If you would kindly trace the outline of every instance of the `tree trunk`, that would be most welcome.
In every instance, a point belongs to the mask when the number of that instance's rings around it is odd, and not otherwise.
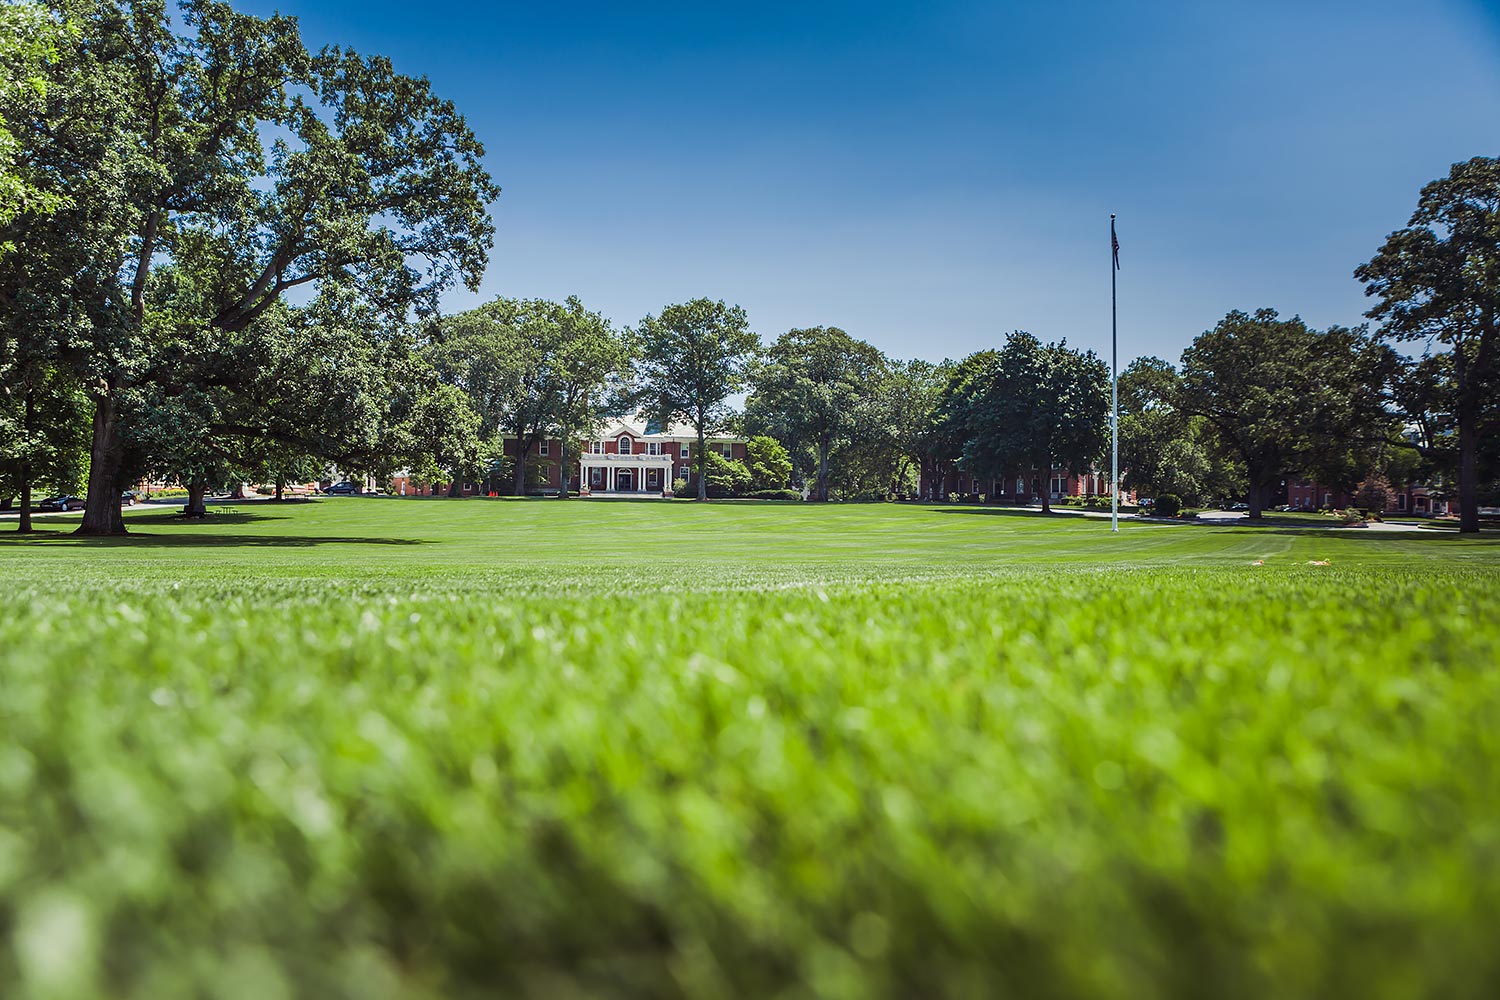
[[[1263,492],[1263,484],[1252,481],[1247,492],[1248,520],[1262,520]]]
[[[1461,405],[1459,412],[1459,481],[1460,533],[1479,533],[1478,489],[1478,438],[1475,407],[1468,405]]]
[[[189,481],[188,489],[189,493],[187,504],[184,510],[184,516],[201,518],[206,516],[205,495],[208,483],[200,479],[194,478]]]
[[[19,465],[20,495],[20,506],[18,528],[18,533],[29,533],[33,530],[31,506],[31,496],[32,492],[30,478],[31,470],[29,460],[23,460]],[[29,439],[33,429],[34,415],[34,391],[29,385],[25,395],[24,418],[23,426]]]
[[[447,494],[448,498],[458,498],[462,497],[462,480],[456,476],[450,484]]]
[[[517,441],[517,453],[513,487],[516,496],[525,496],[526,490],[526,461],[529,456],[531,446],[529,439],[523,444],[522,438],[518,436]]]
[[[819,462],[818,485],[820,500],[826,503],[830,500],[829,467],[828,457],[829,447],[827,442],[823,440],[820,444],[819,453]]]
[[[280,502],[283,500],[284,488],[284,483],[282,479],[278,478],[275,483],[275,489],[274,498],[276,502]]]
[[[29,463],[22,463],[20,468],[21,486],[18,533],[29,533],[33,531],[31,504],[31,484],[29,480]]]
[[[108,387],[94,398],[95,405],[88,485],[84,515],[76,534],[88,536],[126,535],[119,499],[122,490],[119,481],[123,463],[123,444],[120,440],[118,402],[113,394],[113,387]]]
[[[702,502],[707,500],[707,482],[705,473],[706,463],[706,437],[700,422],[697,429],[697,451],[695,455],[695,462],[697,470],[697,499]]]
[[[1041,485],[1040,494],[1042,501],[1042,510],[1044,514],[1051,514],[1050,498],[1053,476],[1053,469],[1050,458],[1045,469],[1045,477]]]
[[[569,459],[568,450],[565,444],[560,444],[559,451],[559,470],[560,486],[559,499],[565,500],[569,498]],[[566,440],[568,435],[564,434],[562,439]],[[580,490],[582,486],[582,481],[580,477]]]

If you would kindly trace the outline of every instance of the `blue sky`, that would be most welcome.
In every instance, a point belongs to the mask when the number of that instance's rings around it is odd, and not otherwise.
[[[391,3],[378,0],[290,0],[237,6],[298,15],[309,46],[337,43],[391,56],[402,71],[426,76],[470,118],[504,193],[494,207],[498,238],[481,294],[453,293],[447,306],[460,309],[497,295],[560,297],[572,293],[624,325],[670,302],[704,295],[740,303],[767,341],[792,326],[837,325],[897,356],[941,359],[996,345],[1011,328],[1109,351],[1108,213],[1119,213],[1121,359],[1154,352],[1169,359],[1231,308],[1273,307],[1318,325],[1359,322],[1367,303],[1350,272],[1410,215],[1420,186],[1470,155],[1500,155],[1500,3],[1465,0],[1330,2],[782,3]]]

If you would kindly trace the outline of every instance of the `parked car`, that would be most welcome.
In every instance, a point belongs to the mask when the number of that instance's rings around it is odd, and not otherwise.
[[[326,495],[352,495],[361,492],[360,485],[349,481],[342,481],[330,485],[321,491]]]
[[[121,494],[120,502],[122,506],[130,506],[134,505],[138,502],[139,496],[136,491],[128,490]]]
[[[38,510],[44,512],[69,511],[83,510],[86,506],[85,498],[69,495],[61,495],[48,498],[37,505]]]
[[[1227,508],[1230,511],[1249,511],[1249,504],[1241,502],[1232,505]]]

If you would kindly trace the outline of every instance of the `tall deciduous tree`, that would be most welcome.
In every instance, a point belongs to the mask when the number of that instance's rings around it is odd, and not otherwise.
[[[708,499],[705,472],[706,439],[724,427],[732,415],[727,399],[745,388],[748,365],[760,346],[758,336],[750,330],[746,313],[741,307],[703,298],[665,307],[658,316],[647,315],[635,330],[641,357],[637,398],[665,425],[679,419],[695,429],[696,446],[693,452],[698,500]]]
[[[941,500],[941,486],[954,465],[963,459],[966,447],[982,430],[977,421],[979,404],[999,377],[1001,359],[999,351],[986,350],[971,354],[952,366],[937,399],[930,425],[923,437],[924,473],[930,485],[928,499]],[[983,470],[994,474],[1003,473],[1005,468]]]
[[[813,498],[825,502],[829,495],[829,456],[874,422],[876,405],[875,391],[886,375],[885,359],[879,350],[833,326],[790,330],[769,347],[751,374],[757,412],[769,421],[773,435],[804,443],[812,448],[815,462]]]
[[[1408,226],[1391,234],[1374,258],[1357,269],[1354,275],[1366,284],[1366,293],[1380,301],[1366,315],[1381,322],[1381,334],[1394,341],[1432,341],[1446,345],[1451,356],[1451,408],[1457,429],[1457,472],[1462,532],[1477,532],[1481,457],[1486,441],[1500,435],[1500,421],[1491,402],[1500,392],[1500,158],[1476,157],[1453,165],[1448,176],[1425,185]]]
[[[606,318],[585,308],[577,297],[569,297],[557,310],[561,339],[552,361],[557,385],[553,430],[560,443],[560,500],[569,497],[568,483],[573,455],[572,451],[582,439],[594,437],[608,412],[618,412],[628,404],[633,354],[631,340],[614,329]]]
[[[121,81],[118,97],[126,112],[118,140],[133,152],[132,166],[120,180],[133,214],[129,252],[95,267],[123,288],[122,308],[97,309],[85,365],[95,408],[88,506],[80,531],[87,534],[124,533],[115,498],[129,472],[128,433],[134,400],[166,395],[163,385],[181,389],[184,373],[224,370],[219,366],[183,366],[182,358],[247,330],[295,288],[341,288],[369,302],[395,324],[435,306],[440,292],[459,281],[476,288],[494,229],[485,208],[497,191],[481,164],[482,148],[452,104],[435,96],[425,80],[398,75],[388,60],[334,48],[308,54],[290,17],[256,18],[209,0],[183,0],[177,22],[162,2],[66,2],[85,44]],[[173,297],[170,317],[149,316],[155,281],[169,268],[192,294]]]
[[[1123,485],[1143,495],[1174,494],[1193,506],[1214,498],[1243,494],[1243,477],[1238,474],[1234,460],[1212,447],[1211,432],[1204,418],[1184,413],[1178,402],[1179,377],[1173,365],[1154,357],[1136,358],[1119,376],[1120,422],[1120,461]]]
[[[744,463],[750,474],[749,489],[756,491],[780,490],[788,488],[792,467],[792,463],[788,452],[777,439],[768,435],[758,435],[750,437],[746,443],[746,458]]]
[[[1275,310],[1261,308],[1254,315],[1231,311],[1215,328],[1200,335],[1183,353],[1178,397],[1183,412],[1207,419],[1221,448],[1244,464],[1250,518],[1259,518],[1269,491],[1288,473],[1299,472],[1332,479],[1347,478],[1350,469],[1362,463],[1350,459],[1351,449],[1373,449],[1385,437],[1390,416],[1383,403],[1393,359],[1389,351],[1372,342],[1362,330],[1333,327],[1323,333],[1309,328],[1298,318],[1280,320]]]
[[[903,362],[892,362],[885,394],[893,447],[902,460],[896,471],[896,481],[907,480],[909,464],[916,464],[919,482],[940,478],[939,465],[946,475],[946,462],[950,460],[948,442],[943,439],[938,419],[940,407],[955,366],[949,359],[937,364],[917,359]]]
[[[1035,492],[1040,493],[1044,512],[1050,512],[1051,483],[1056,471],[1084,472],[1099,459],[1108,443],[1109,372],[1104,362],[1091,352],[1081,352],[1067,347],[1065,342],[1045,344],[1029,333],[1018,331],[1010,336],[998,355],[998,372],[974,405],[969,421],[970,436],[964,446],[964,462],[977,471],[999,473],[1012,469],[1040,474]]]

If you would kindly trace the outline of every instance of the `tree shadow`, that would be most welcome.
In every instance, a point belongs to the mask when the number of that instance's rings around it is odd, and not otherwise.
[[[409,546],[425,544],[423,539],[379,537],[280,535],[222,534],[206,532],[158,534],[135,531],[125,535],[111,536],[81,536],[66,532],[47,532],[13,536],[16,543],[52,547],[123,548],[186,548],[273,547],[304,548],[338,544],[352,545]],[[0,546],[12,539],[12,533],[0,534]]]
[[[1054,510],[1047,512],[1037,509],[990,507],[927,507],[928,511],[936,513],[1055,519],[1087,519],[1083,511],[1073,510]]]
[[[1483,532],[1479,535],[1462,535],[1454,530],[1425,530],[1400,532],[1362,529],[1277,527],[1264,529],[1261,533],[1306,538],[1329,539],[1360,542],[1439,543],[1477,545],[1485,547],[1500,547],[1500,532],[1494,531]]]
[[[168,513],[136,518],[132,523],[167,524],[201,523],[205,525],[222,524],[247,524],[265,521],[288,520],[286,516],[234,510],[234,511],[210,508],[203,517],[189,517],[182,513],[180,509]]]

